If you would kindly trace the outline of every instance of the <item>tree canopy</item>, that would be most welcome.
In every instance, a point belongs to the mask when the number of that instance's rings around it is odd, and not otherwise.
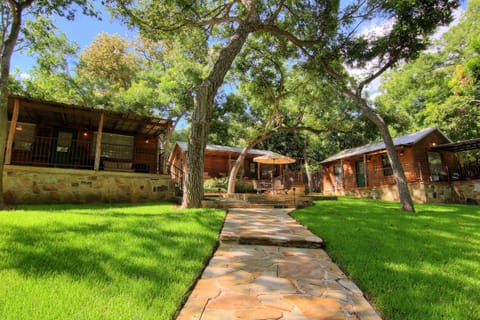
[[[480,135],[480,97],[479,93],[480,75],[480,26],[478,22],[480,18],[480,0],[471,0],[458,25],[451,27],[436,44],[435,49],[420,54],[418,58],[410,62],[404,63],[386,75],[381,88],[382,93],[377,100],[378,107],[392,119],[391,124],[397,132],[403,133],[428,126],[437,126],[453,140],[459,140],[475,138]]]
[[[248,137],[266,129],[305,126],[321,123],[327,127],[335,124],[338,132],[342,119],[354,121],[355,125],[366,128],[356,120],[369,119],[377,126],[385,143],[399,189],[403,209],[413,210],[405,180],[387,125],[391,114],[373,106],[364,90],[369,84],[398,63],[416,58],[430,43],[428,36],[439,26],[451,22],[451,11],[460,4],[455,0],[427,1],[376,0],[372,1],[355,0],[345,3],[335,0],[297,1],[272,0],[210,1],[160,1],[106,0],[107,4],[114,15],[129,25],[138,27],[142,37],[142,49],[135,53],[129,44],[118,38],[107,37],[98,43],[98,49],[82,52],[73,80],[82,99],[88,98],[100,104],[112,103],[126,110],[133,108],[162,115],[168,113],[177,114],[177,119],[188,115],[190,121],[189,148],[183,207],[199,207],[203,191],[203,170],[204,152],[211,128],[217,131],[217,139],[224,138],[229,129],[223,126],[222,120],[245,121],[252,125],[247,129],[239,126],[240,131]],[[458,70],[452,85],[458,92],[467,90],[464,79],[475,70],[475,61]],[[230,77],[243,97],[232,95],[221,87]],[[109,56],[109,65],[97,65],[96,55]],[[100,71],[99,82],[95,82],[96,69]],[[362,75],[355,75],[354,70],[364,70]],[[372,24],[379,24],[379,28],[372,28]],[[239,71],[234,75],[231,70]]]

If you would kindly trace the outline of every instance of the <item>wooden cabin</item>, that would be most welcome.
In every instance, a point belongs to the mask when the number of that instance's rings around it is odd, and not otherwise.
[[[231,170],[236,160],[242,151],[242,148],[208,144],[205,150],[204,173],[204,179],[221,178],[228,177]],[[265,150],[251,149],[245,158],[243,167],[240,171],[237,177],[238,178],[253,184],[253,181],[269,181],[276,177],[284,180],[285,174],[285,165],[262,164],[252,161],[256,157],[270,154],[279,155],[273,152]],[[172,178],[180,187],[183,183],[184,174],[186,171],[186,160],[188,149],[188,142],[176,142],[169,157],[169,167]]]
[[[9,119],[9,131],[5,154],[6,175],[4,189],[4,194],[7,200],[14,203],[39,202],[129,201],[152,200],[161,198],[158,189],[167,197],[167,192],[173,192],[167,171],[164,150],[173,124],[168,120],[132,114],[52,102],[12,95],[9,99],[8,113]],[[26,183],[25,190],[30,190],[31,195],[16,188],[16,176],[23,176]],[[70,175],[79,177],[76,181],[66,178]],[[51,193],[48,189],[56,189],[53,198]],[[93,191],[87,188],[94,185],[97,190]],[[49,179],[37,178],[43,174]],[[102,187],[96,182],[102,180]],[[130,185],[134,181],[140,185]]]
[[[449,139],[436,127],[431,127],[420,131],[393,139],[396,150],[408,181],[413,199],[418,202],[462,202],[467,199],[480,199],[480,182],[476,188],[475,186],[480,176],[462,175],[464,165],[460,165],[459,159],[455,155],[455,145],[457,151],[462,150]],[[391,166],[386,153],[385,145],[382,141],[355,148],[344,150],[322,161],[323,169],[323,190],[324,194],[346,195],[393,200],[398,200],[398,196]],[[461,190],[462,181],[467,181],[469,191]],[[474,191],[477,187],[479,192]]]

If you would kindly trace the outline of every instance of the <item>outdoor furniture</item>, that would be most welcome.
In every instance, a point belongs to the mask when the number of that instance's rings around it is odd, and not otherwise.
[[[272,187],[272,185],[270,181],[268,180],[253,180],[253,186],[254,190],[257,190],[257,194],[258,193],[264,192],[271,189]]]
[[[276,193],[277,191],[286,192],[285,187],[280,179],[274,179],[273,183],[273,187],[272,189],[273,193]]]
[[[259,163],[263,164],[280,165],[290,164],[296,162],[296,160],[292,158],[291,158],[278,154],[272,152],[268,154],[254,158],[253,161]],[[272,176],[270,181],[269,182],[269,188],[267,188],[263,191],[270,190],[272,194],[273,192],[274,194],[278,187],[278,190],[283,190],[285,189],[283,184],[281,180],[277,179],[274,180],[273,176],[273,172],[272,171]],[[280,184],[274,185],[277,180]]]

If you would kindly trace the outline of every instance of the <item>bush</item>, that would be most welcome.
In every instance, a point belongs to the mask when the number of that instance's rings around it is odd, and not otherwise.
[[[249,184],[246,182],[241,180],[237,180],[235,184],[235,193],[256,193],[256,192],[251,184]]]
[[[227,192],[228,188],[228,178],[226,177],[224,178],[215,178],[209,179],[204,181],[204,191],[211,192]],[[236,180],[235,187],[235,193],[256,193],[252,185],[244,181],[240,180]]]
[[[212,178],[214,179],[209,179],[204,181],[204,191],[217,192],[225,192],[227,191],[228,183],[228,178]]]

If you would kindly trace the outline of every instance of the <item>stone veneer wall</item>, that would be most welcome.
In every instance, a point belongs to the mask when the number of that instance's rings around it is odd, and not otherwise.
[[[443,182],[426,182],[410,183],[409,186],[413,201],[419,203],[459,203],[480,204],[480,180],[470,180],[466,181],[455,181],[451,183]],[[398,194],[396,185],[387,185],[383,186],[366,188],[359,188],[343,191],[341,195],[353,196],[357,197],[378,199],[394,201],[398,201]],[[331,192],[328,194],[336,194]]]
[[[80,203],[103,202],[140,202],[171,199],[174,195],[174,184],[169,175],[163,175],[123,172],[100,171],[72,169],[50,168],[10,165],[4,165],[4,197],[6,202],[12,204],[49,203]]]
[[[480,179],[464,181],[456,181],[452,183],[452,189],[460,203],[468,203],[470,204],[475,202],[480,205]]]

